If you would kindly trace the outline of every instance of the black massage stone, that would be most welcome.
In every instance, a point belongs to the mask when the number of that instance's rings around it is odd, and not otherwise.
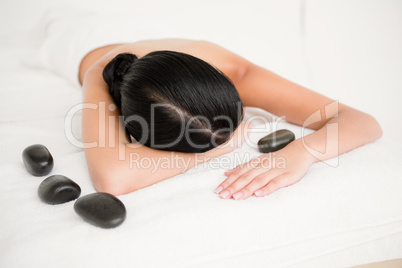
[[[45,179],[39,186],[38,190],[38,194],[41,200],[46,203],[51,204],[60,204],[74,200],[78,198],[81,193],[81,189],[77,183],[66,177],[62,175],[54,175]]]
[[[260,152],[264,153],[268,153],[277,151],[283,148],[295,139],[295,137],[294,133],[288,130],[283,129],[274,132],[266,136],[265,136],[258,141],[258,148]]]
[[[74,209],[76,213],[89,223],[102,228],[113,228],[118,226],[123,223],[126,217],[126,209],[123,203],[119,199],[112,195],[107,193],[93,193],[82,197],[77,200],[74,205]]]
[[[54,165],[53,158],[49,151],[45,146],[40,144],[35,144],[37,145],[32,145],[28,147],[24,150],[22,155],[24,164],[28,172],[35,176],[44,176],[50,173]]]

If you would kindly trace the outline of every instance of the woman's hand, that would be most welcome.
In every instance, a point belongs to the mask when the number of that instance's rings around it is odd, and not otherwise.
[[[262,197],[270,194],[279,189],[293,184],[299,181],[315,161],[315,158],[306,151],[300,140],[296,140],[284,148],[276,152],[264,154],[225,172],[227,179],[218,186],[215,193],[219,194],[221,198],[228,199],[232,197],[237,200],[242,200],[254,195],[258,197]]]

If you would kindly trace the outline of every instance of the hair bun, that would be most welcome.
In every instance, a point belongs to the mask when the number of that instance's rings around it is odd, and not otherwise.
[[[128,71],[131,66],[138,58],[134,54],[126,53],[120,53],[108,63],[105,67],[103,71],[103,78],[109,87],[109,91],[114,101],[119,108],[121,107],[121,94],[120,89],[122,81],[124,76]]]

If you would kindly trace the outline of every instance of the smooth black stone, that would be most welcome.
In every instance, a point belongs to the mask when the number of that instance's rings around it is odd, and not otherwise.
[[[24,149],[22,156],[24,164],[28,172],[35,176],[44,176],[50,173],[53,168],[54,164],[53,158],[49,151],[45,146],[40,144],[35,144],[37,145],[32,145]]]
[[[268,153],[277,151],[283,148],[295,139],[295,137],[294,133],[288,130],[283,129],[274,132],[266,136],[265,136],[259,140],[258,145],[259,151],[263,153]]]
[[[86,221],[96,226],[104,228],[113,228],[118,226],[123,223],[126,217],[126,209],[123,203],[119,199],[112,195],[107,193],[92,193],[94,194],[89,194],[80,198],[75,202],[74,207],[75,212],[80,216]]]
[[[70,179],[62,175],[53,175],[43,180],[38,189],[38,194],[41,200],[46,203],[51,204],[60,204],[74,200],[78,198],[81,193],[81,189],[79,185]]]

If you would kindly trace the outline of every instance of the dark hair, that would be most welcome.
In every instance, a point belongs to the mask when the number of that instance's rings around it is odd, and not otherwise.
[[[141,144],[157,149],[184,152],[204,152],[228,141],[234,131],[243,119],[243,107],[238,93],[234,85],[223,73],[204,61],[188,54],[170,51],[156,51],[139,58],[132,54],[124,53],[118,55],[106,65],[103,71],[103,77],[109,88],[110,93],[124,118],[125,130]]]

